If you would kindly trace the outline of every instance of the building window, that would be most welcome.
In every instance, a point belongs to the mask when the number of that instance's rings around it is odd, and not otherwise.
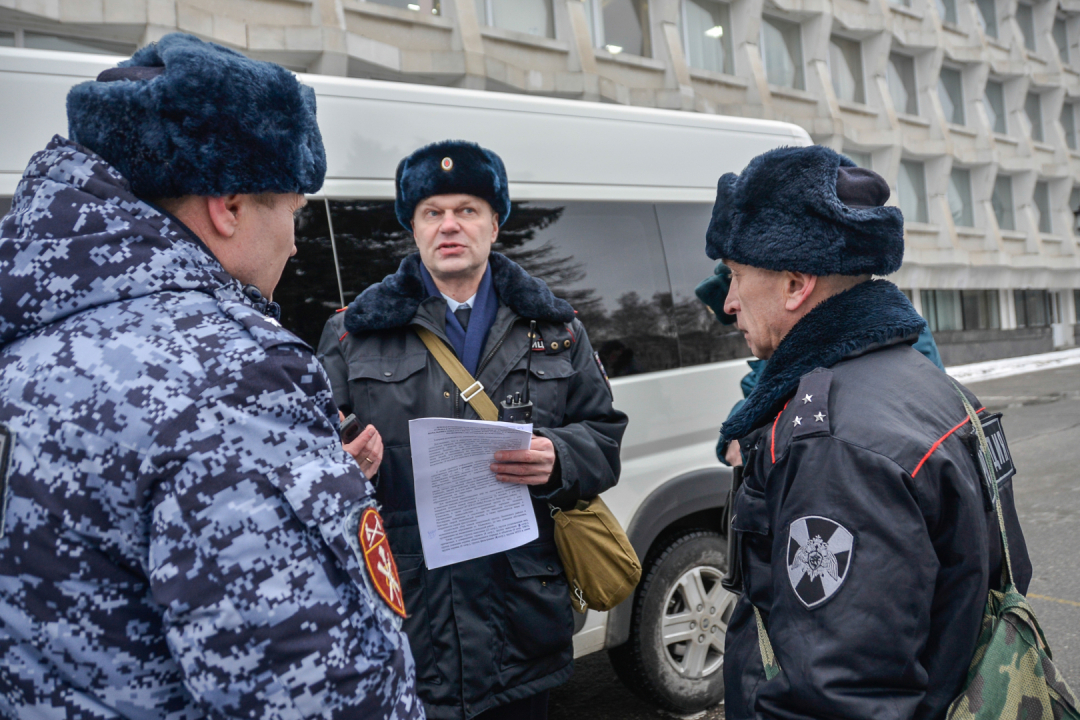
[[[762,19],[762,39],[763,57],[768,83],[778,86],[799,89],[805,89],[802,54],[800,25],[764,15]]]
[[[887,81],[895,107],[898,112],[914,115],[918,115],[918,103],[914,61],[912,57],[894,53],[890,55],[887,73]]]
[[[0,31],[0,47],[4,46],[9,47],[15,47],[15,33]]]
[[[872,157],[871,153],[851,150],[845,150],[843,153],[859,167],[866,169],[872,169]]]
[[[911,0],[888,0],[891,4],[903,7],[911,8]]]
[[[976,0],[977,15],[981,28],[986,35],[993,38],[998,38],[998,33],[995,0]]]
[[[1013,205],[1012,178],[1007,175],[998,175],[995,181],[991,197],[991,202],[999,228],[1003,230],[1015,231],[1015,218]]]
[[[954,24],[958,23],[956,0],[937,0],[937,6],[939,15],[943,21]]]
[[[1060,120],[1064,131],[1067,146],[1074,151],[1078,149],[1076,129],[1075,112],[1076,107],[1074,103],[1064,102],[1062,108]]]
[[[586,12],[594,38],[594,42],[597,47],[602,47],[612,54],[626,53],[645,57],[651,56],[651,47],[649,29],[648,0],[587,0]],[[513,3],[517,0],[505,0],[509,3]]]
[[[1031,51],[1036,51],[1036,43],[1033,10],[1032,6],[1026,3],[1020,2],[1017,7],[1015,18],[1021,30],[1025,47]]]
[[[899,205],[906,221],[922,223],[928,223],[928,213],[924,167],[922,162],[902,160],[900,164],[900,169],[898,181],[898,195]]]
[[[1073,294],[1075,312],[1075,316],[1078,320],[1078,323],[1080,323],[1080,289],[1074,289]]]
[[[1061,17],[1056,17],[1052,29],[1053,38],[1057,47],[1060,60],[1065,66],[1070,64],[1069,48],[1067,36],[1067,25],[1065,19]]]
[[[942,67],[939,76],[938,93],[946,121],[960,126],[965,124],[965,118],[962,83],[962,76],[959,71],[951,68]]]
[[[1050,325],[1053,316],[1049,290],[1022,290],[1016,289],[1014,293],[1014,304],[1016,312],[1017,327],[1046,327]]]
[[[554,20],[551,0],[476,0],[479,18],[487,25],[507,30],[544,37],[554,37]],[[412,2],[408,8],[414,8]]]
[[[1037,93],[1029,92],[1025,101],[1025,114],[1030,125],[1030,135],[1033,140],[1040,142],[1044,141],[1044,137],[1042,117],[1041,96]]]
[[[1034,203],[1038,216],[1038,226],[1040,233],[1049,234],[1053,232],[1052,221],[1052,216],[1050,211],[1049,192],[1048,182],[1043,181],[1037,181],[1034,188],[1033,197]]]
[[[366,0],[366,1],[421,13],[425,14],[436,15],[441,15],[440,0]],[[483,21],[484,15],[482,14],[478,17]],[[478,10],[481,4],[478,3]]]
[[[963,330],[963,315],[960,292],[956,290],[921,290],[920,295],[923,315],[931,332]]]
[[[688,64],[692,67],[723,73],[734,74],[731,49],[730,12],[727,4],[708,0],[683,0],[683,28]]]
[[[845,38],[834,36],[830,39],[829,56],[829,63],[833,86],[837,96],[841,100],[850,102],[865,103],[865,95],[861,53],[861,43]]]
[[[948,204],[953,221],[956,226],[969,227],[974,227],[974,219],[971,189],[970,171],[962,168],[953,168],[950,177],[947,194]]]
[[[931,332],[965,330],[999,329],[1001,325],[999,295],[997,290],[923,290],[919,292],[924,316]]]
[[[1073,230],[1074,235],[1080,236],[1080,187],[1074,187],[1070,194],[1069,205],[1071,211],[1074,217]],[[1080,319],[1080,314],[1077,318]]]
[[[985,90],[985,107],[993,132],[1003,134],[1007,133],[1007,116],[1004,99],[1004,91],[1002,83],[994,81],[988,81]]]
[[[998,329],[1001,327],[1000,306],[1000,298],[997,290],[965,290],[960,292],[964,330]]]

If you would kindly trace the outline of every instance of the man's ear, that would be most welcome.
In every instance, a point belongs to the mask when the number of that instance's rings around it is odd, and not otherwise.
[[[817,283],[818,277],[804,273],[789,271],[785,273],[784,291],[785,307],[788,311],[796,311],[803,307],[815,290]]]
[[[241,197],[236,194],[219,197],[207,197],[207,208],[209,217],[218,234],[226,238],[234,237],[238,227],[242,203]]]
[[[499,217],[497,213],[493,213],[492,218],[493,226],[492,241],[492,245],[498,240],[498,236],[500,228]]]

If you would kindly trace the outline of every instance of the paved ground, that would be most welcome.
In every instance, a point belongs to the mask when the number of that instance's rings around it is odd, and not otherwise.
[[[970,385],[988,407],[1004,413],[1003,424],[1018,473],[1015,482],[1017,504],[1034,569],[1028,598],[1047,636],[1057,666],[1075,692],[1080,688],[1080,513],[1080,366],[1072,366]]]
[[[1035,571],[1028,597],[1050,641],[1057,665],[1075,691],[1080,691],[1080,365],[979,383],[970,386],[988,407],[1004,412],[1003,423],[1018,472],[1016,483],[1017,504]],[[647,720],[672,718],[638,699],[617,680],[604,652],[580,659],[573,680],[552,695],[551,720]],[[722,705],[696,717],[712,720],[724,718]]]

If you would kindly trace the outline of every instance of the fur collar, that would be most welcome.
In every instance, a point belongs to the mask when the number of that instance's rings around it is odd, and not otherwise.
[[[797,388],[804,375],[818,368],[832,367],[841,360],[905,341],[914,341],[925,325],[925,321],[916,313],[910,302],[894,284],[883,280],[874,280],[856,286],[825,300],[799,321],[782,341],[770,359],[758,384],[742,406],[721,428],[726,441],[741,439],[774,417]]]
[[[388,329],[405,326],[411,321],[422,301],[428,297],[421,277],[419,253],[413,253],[402,260],[397,273],[388,276],[381,282],[368,287],[349,305],[345,314],[344,327],[351,333]],[[492,252],[489,259],[494,287],[500,301],[521,317],[557,323],[568,323],[574,319],[574,310],[567,302],[555,297],[543,281],[528,274],[518,265],[501,254]]]

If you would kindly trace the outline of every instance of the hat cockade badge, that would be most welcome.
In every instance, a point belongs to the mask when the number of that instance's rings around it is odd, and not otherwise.
[[[453,166],[453,160],[449,157],[444,157],[441,162],[441,166],[444,171],[448,171],[452,170]]]

